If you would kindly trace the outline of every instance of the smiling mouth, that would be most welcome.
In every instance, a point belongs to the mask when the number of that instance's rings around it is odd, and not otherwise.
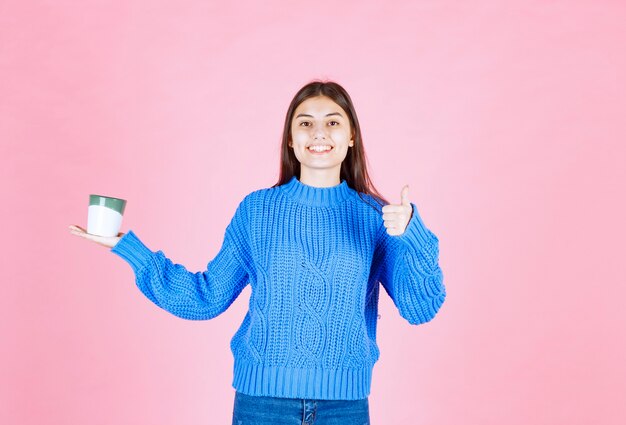
[[[314,154],[322,154],[327,153],[333,150],[333,146],[327,145],[323,146],[321,145],[316,146],[318,147],[311,146],[307,147],[307,151]]]

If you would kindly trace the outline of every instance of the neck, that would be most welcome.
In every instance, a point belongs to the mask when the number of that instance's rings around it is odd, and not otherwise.
[[[340,168],[329,170],[318,170],[302,167],[300,175],[298,179],[301,183],[314,187],[323,188],[331,187],[339,185],[341,183],[340,174]]]

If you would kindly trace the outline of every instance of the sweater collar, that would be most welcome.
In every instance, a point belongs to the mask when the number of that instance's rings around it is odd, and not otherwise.
[[[343,178],[340,184],[330,187],[316,187],[304,184],[294,175],[289,181],[281,186],[283,191],[292,198],[301,203],[314,206],[332,206],[341,203],[351,195],[352,190],[348,185],[346,180]]]

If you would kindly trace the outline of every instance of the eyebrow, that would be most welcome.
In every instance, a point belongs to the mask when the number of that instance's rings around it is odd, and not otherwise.
[[[308,114],[305,114],[301,113],[296,116],[296,118],[303,117],[309,117],[313,118],[313,116]],[[327,116],[325,117],[336,115],[343,117],[341,113],[337,112],[333,112],[325,115]]]

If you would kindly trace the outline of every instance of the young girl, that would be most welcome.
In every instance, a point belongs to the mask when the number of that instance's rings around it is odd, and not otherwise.
[[[348,93],[338,83],[313,81],[300,89],[288,107],[282,139],[280,177],[276,185],[249,193],[239,204],[226,230],[221,249],[203,272],[192,273],[167,258],[162,251],[151,252],[133,231],[110,238],[89,235],[79,226],[70,226],[73,233],[109,247],[133,268],[138,288],[155,304],[178,317],[191,320],[206,320],[218,316],[231,305],[247,284],[251,285],[250,308],[229,344],[234,358],[233,386],[235,390],[233,424],[343,424],[369,424],[369,398],[373,367],[379,356],[376,335],[380,282],[405,320],[415,325],[431,321],[447,296],[439,263],[438,239],[424,224],[415,205],[408,200],[408,185],[401,190],[399,205],[389,204],[373,187],[369,179],[360,128],[354,107]]]

